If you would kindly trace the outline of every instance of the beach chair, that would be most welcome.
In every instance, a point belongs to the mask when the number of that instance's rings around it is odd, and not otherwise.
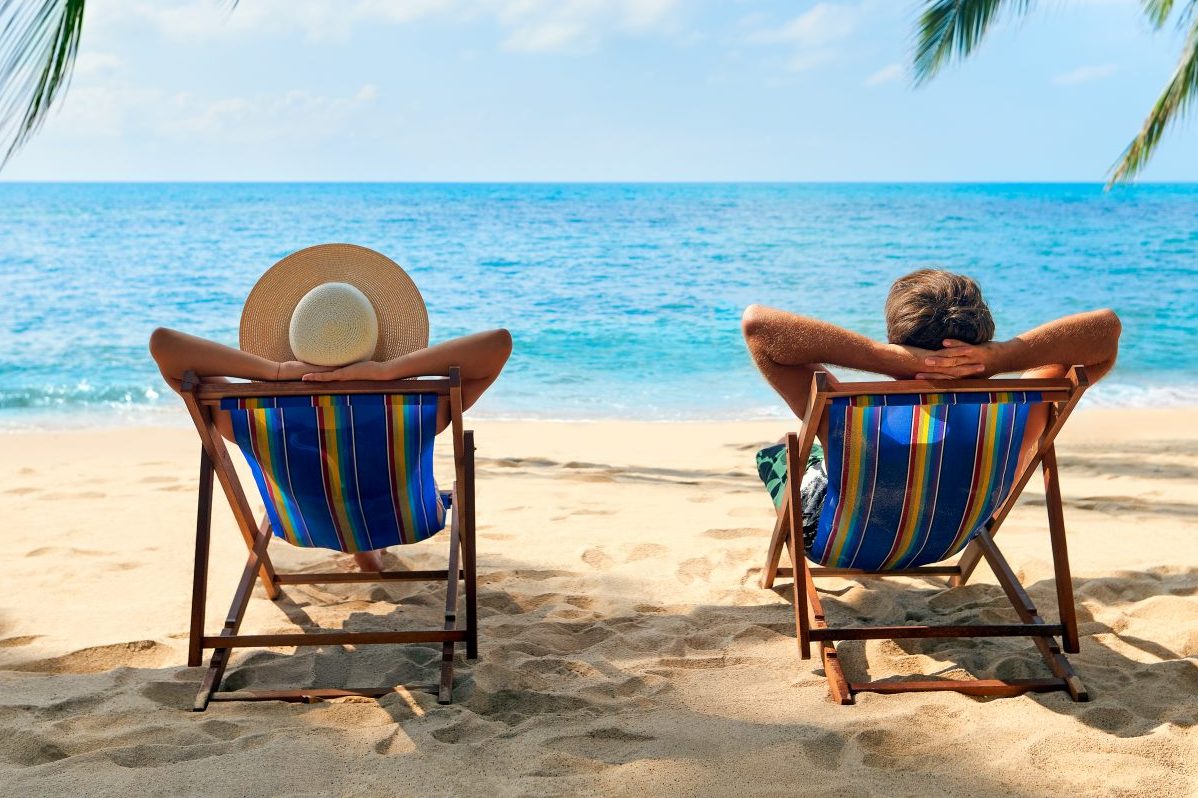
[[[771,588],[777,577],[793,577],[793,602],[800,657],[810,659],[812,642],[818,644],[833,701],[851,705],[857,692],[887,693],[944,690],[984,696],[1012,696],[1028,692],[1067,691],[1075,701],[1089,700],[1085,689],[1062,650],[1076,654],[1079,644],[1054,441],[1088,385],[1084,368],[1075,365],[1066,378],[838,383],[825,372],[816,372],[801,432],[786,437],[787,475],[801,474],[821,423],[827,423],[825,458],[828,486],[811,552],[804,550],[799,479],[788,478],[761,578],[762,588]],[[948,577],[952,587],[964,584],[982,557],[987,561],[1022,623],[922,626],[830,627],[812,577],[834,576],[854,579],[891,576]],[[839,640],[1029,636],[1041,653],[1053,677],[1018,679],[887,679],[865,682],[847,682],[834,642]],[[1060,623],[1046,623],[993,540],[1036,468],[1042,469]],[[1029,410],[1038,403],[1046,406],[1048,420],[1033,459],[1020,471],[1017,466]],[[783,547],[789,550],[790,568],[778,567]],[[940,564],[963,551],[955,565]]]
[[[442,645],[438,701],[451,702],[455,643],[465,643],[467,659],[477,658],[477,601],[475,548],[473,431],[463,431],[460,373],[455,367],[448,376],[383,382],[202,383],[192,374],[186,375],[181,392],[202,441],[188,666],[199,666],[205,649],[214,651],[192,708],[202,712],[210,701],[247,700],[309,701],[354,695],[376,697],[403,689],[392,686],[372,688],[219,691],[233,648],[421,643]],[[238,634],[256,579],[273,601],[286,585],[387,582],[401,580],[446,582],[444,625],[434,630],[372,632],[326,631],[279,634]],[[413,543],[431,537],[445,526],[447,510],[450,517],[448,568],[439,570],[283,574],[276,571],[267,553],[272,534],[298,546],[314,546],[352,552]],[[224,491],[249,552],[224,625],[214,636],[204,633],[213,478],[214,473]],[[456,480],[451,491],[439,492],[432,478],[432,452],[438,400],[449,397]],[[257,524],[213,414],[218,407],[230,413],[237,442],[245,455],[267,510]],[[464,629],[458,623],[458,580],[464,581]]]

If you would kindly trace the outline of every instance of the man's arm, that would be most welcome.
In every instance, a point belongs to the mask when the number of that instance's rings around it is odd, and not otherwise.
[[[916,348],[876,342],[862,335],[822,321],[758,305],[751,305],[745,310],[742,320],[742,331],[753,360],[767,380],[799,418],[805,413],[813,374],[819,365],[826,364],[881,374],[901,379],[914,377],[921,368],[929,351]]]
[[[1116,360],[1122,323],[1112,310],[1105,309],[1071,315],[1049,322],[1006,341],[972,345],[953,340],[945,340],[943,349],[924,358],[918,378],[950,378],[967,375],[955,373],[966,369],[969,376],[987,377],[1002,373],[1036,371],[1037,376],[1046,376],[1046,370],[1063,374],[1072,365],[1085,365],[1090,381],[1096,381],[1109,372]]]

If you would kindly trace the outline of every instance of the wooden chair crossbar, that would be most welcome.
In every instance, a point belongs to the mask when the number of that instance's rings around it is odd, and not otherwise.
[[[1070,571],[1054,442],[1089,384],[1084,367],[1075,365],[1064,379],[1012,379],[838,383],[822,370],[816,373],[800,433],[790,432],[786,438],[788,478],[760,581],[762,588],[771,588],[778,577],[791,577],[796,634],[801,659],[811,658],[811,643],[818,643],[831,697],[839,704],[851,704],[858,692],[953,691],[969,695],[1010,697],[1029,692],[1066,691],[1074,701],[1088,701],[1089,694],[1064,654],[1079,651],[1079,637]],[[1033,457],[1019,473],[1009,492],[982,528],[966,546],[955,564],[885,570],[821,567],[809,563],[804,550],[800,490],[801,474],[832,398],[910,394],[1036,391],[1048,408],[1048,419]],[[986,560],[1021,622],[1009,624],[953,624],[947,625],[830,627],[814,581],[816,577],[866,578],[881,577],[947,577],[950,588],[965,584],[982,558]],[[1052,677],[1031,679],[951,679],[847,681],[834,641],[845,640],[991,637],[1028,637],[1040,652]],[[1060,622],[1050,624],[1042,617],[993,539],[1037,468],[1042,471]],[[788,552],[790,567],[779,567],[784,548]]]
[[[205,650],[213,652],[192,707],[203,712],[211,701],[315,701],[350,696],[378,697],[405,689],[396,685],[360,688],[300,688],[289,690],[219,690],[233,648],[429,643],[442,644],[437,694],[439,703],[451,703],[455,644],[465,643],[467,659],[476,659],[478,649],[474,469],[474,433],[463,429],[460,371],[453,367],[448,376],[387,381],[315,383],[297,382],[202,383],[192,372],[185,376],[181,393],[201,440],[195,555],[188,655],[188,666],[199,667]],[[440,493],[450,508],[448,566],[444,569],[358,573],[277,573],[267,551],[273,535],[267,514],[257,522],[215,419],[215,412],[225,398],[349,395],[354,394],[435,394],[449,399],[455,473],[454,489]],[[249,635],[239,633],[255,583],[259,582],[270,600],[278,599],[284,585],[382,582],[419,581],[445,582],[446,589],[444,621],[439,629],[377,632],[332,631]],[[217,634],[205,634],[205,622],[214,476],[221,486],[247,548],[247,558],[223,624]],[[459,622],[459,580],[464,586],[464,623]]]

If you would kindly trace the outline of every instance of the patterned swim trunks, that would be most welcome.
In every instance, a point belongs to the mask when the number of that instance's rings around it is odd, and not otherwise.
[[[828,483],[823,448],[818,441],[813,443],[800,486],[800,494],[802,507],[804,548],[809,552],[813,544]],[[785,444],[775,444],[759,451],[756,456],[758,472],[770,495],[776,509],[781,507],[784,491],[787,481],[787,454]]]

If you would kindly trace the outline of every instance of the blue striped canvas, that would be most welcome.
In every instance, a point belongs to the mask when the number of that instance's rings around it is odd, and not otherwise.
[[[1012,489],[1030,405],[1042,401],[1038,392],[862,396],[832,399],[828,411],[829,433],[825,456],[829,482],[810,558],[824,566],[873,570],[903,569],[941,561],[955,555],[977,534]]]
[[[230,413],[235,438],[249,464],[275,534],[295,545],[356,552],[421,541],[445,527],[445,510],[432,472],[438,398],[435,394],[396,395],[298,396],[222,400],[221,408]]]

